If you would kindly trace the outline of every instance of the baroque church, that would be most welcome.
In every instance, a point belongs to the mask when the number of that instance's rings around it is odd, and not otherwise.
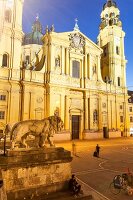
[[[0,3],[0,132],[2,133],[6,124],[31,119],[41,119],[55,114],[61,117],[64,123],[64,130],[54,136],[56,140],[90,139],[99,138],[103,138],[124,137],[129,136],[129,126],[128,97],[126,83],[126,61],[124,50],[124,40],[125,34],[122,28],[122,23],[120,19],[120,11],[115,1],[111,0],[107,0],[103,6],[101,13],[101,21],[99,27],[99,33],[96,44],[80,31],[76,19],[74,30],[67,32],[56,32],[53,25],[50,29],[46,26],[45,34],[42,33],[42,27],[38,16],[33,24],[31,33],[24,34],[22,30],[22,17],[24,0],[1,0]]]

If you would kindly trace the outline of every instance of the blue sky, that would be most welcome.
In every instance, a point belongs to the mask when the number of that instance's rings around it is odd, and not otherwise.
[[[47,24],[50,28],[52,24],[54,24],[56,32],[72,31],[75,23],[74,19],[78,17],[78,24],[81,32],[82,32],[95,43],[99,32],[100,16],[102,9],[102,7],[106,0],[25,0],[24,4],[23,17],[23,31],[27,33],[27,32],[31,32],[31,28],[32,24],[35,20],[36,14],[39,14],[40,21],[43,27],[43,33]],[[117,5],[120,11],[120,17],[123,24],[123,29],[126,33],[125,40],[125,56],[128,61],[127,66],[127,86],[133,86],[133,0],[116,0]],[[129,89],[133,90],[133,87],[129,88]]]

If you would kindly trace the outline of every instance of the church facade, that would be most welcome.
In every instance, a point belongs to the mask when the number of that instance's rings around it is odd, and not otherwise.
[[[60,116],[64,122],[64,130],[60,133],[56,134],[55,138],[59,140],[106,138],[129,136],[129,126],[128,97],[126,83],[126,62],[124,51],[124,38],[125,34],[122,28],[122,24],[120,20],[120,11],[114,1],[108,0],[103,6],[101,14],[101,23],[99,27],[99,34],[97,38],[97,45],[80,31],[76,20],[74,31],[58,33],[54,31],[54,25],[50,29],[46,27],[45,35],[41,33],[42,29],[38,16],[32,27],[32,33],[28,34],[23,37],[22,26],[22,14],[23,0],[12,1],[8,6],[9,1],[2,1],[5,10],[1,11],[0,40],[0,129],[2,130],[6,123],[12,123],[23,120],[32,119],[41,119],[55,114]],[[18,9],[20,14],[17,16]],[[6,11],[8,14],[6,17]]]

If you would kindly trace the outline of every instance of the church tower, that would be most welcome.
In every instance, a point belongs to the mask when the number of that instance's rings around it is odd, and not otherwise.
[[[107,0],[107,1],[103,6],[103,8],[101,14],[101,19],[100,30],[98,38],[98,44],[103,50],[102,56],[101,59],[101,70],[103,81],[111,80],[113,85],[120,87],[126,87],[126,63],[124,51],[124,39],[125,33],[122,29],[122,23],[120,20],[120,12],[118,8],[116,3],[112,0]]]
[[[21,73],[20,67],[21,69],[21,49],[23,33],[22,30],[22,13],[24,0],[0,0],[0,132],[2,132],[4,126],[9,122],[13,122],[20,121],[21,119],[21,95],[20,75],[21,77],[20,71]]]
[[[11,69],[9,70],[10,72],[12,68],[13,69],[16,71],[20,68],[21,52],[22,39],[23,35],[22,28],[22,14],[23,4],[24,0],[1,0],[0,3],[0,69],[1,67]]]

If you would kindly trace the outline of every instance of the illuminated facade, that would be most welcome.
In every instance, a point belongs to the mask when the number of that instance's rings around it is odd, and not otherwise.
[[[1,94],[0,98],[5,98],[0,101],[0,120],[3,124],[15,122],[20,120],[33,119],[41,119],[55,113],[63,119],[64,123],[64,130],[61,134],[57,134],[55,138],[64,140],[77,139],[104,138],[112,137],[129,136],[128,98],[126,84],[126,62],[124,52],[124,38],[125,34],[122,29],[122,24],[119,18],[119,11],[115,2],[108,0],[104,5],[101,14],[101,21],[99,33],[96,44],[88,38],[80,31],[76,20],[74,30],[70,32],[56,33],[53,25],[49,30],[46,26],[46,31],[42,38],[43,44],[35,42],[40,38],[41,28],[38,17],[33,25],[32,34],[25,36],[22,47],[22,56],[18,49],[17,44],[21,46],[22,32],[22,23],[19,27],[19,31],[12,27],[13,33],[11,44],[14,52],[10,65],[3,65],[4,59],[4,54],[8,53],[10,58],[10,50],[6,50],[7,45],[3,45],[5,49],[0,49],[0,88]],[[6,42],[5,36],[6,34],[6,22],[1,27],[2,38],[0,42]],[[17,0],[16,6],[20,6],[21,14],[23,2],[21,0]],[[20,16],[19,22],[22,21],[22,16]],[[31,37],[34,42],[30,42]],[[20,32],[20,38],[17,37]],[[20,54],[16,56],[15,52]]]

